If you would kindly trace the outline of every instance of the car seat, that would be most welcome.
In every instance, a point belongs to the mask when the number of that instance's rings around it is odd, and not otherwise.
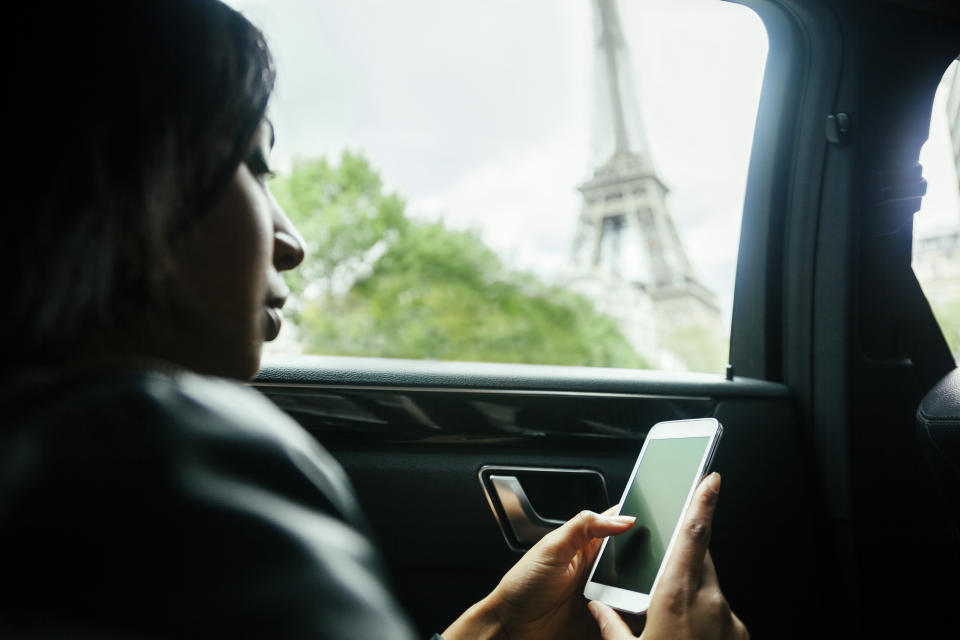
[[[955,549],[960,548],[960,369],[953,369],[940,380],[922,399],[916,414],[917,430],[925,456],[942,491],[944,524],[948,529],[953,541],[957,543]]]

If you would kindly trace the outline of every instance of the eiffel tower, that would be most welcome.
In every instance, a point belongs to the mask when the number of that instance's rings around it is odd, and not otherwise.
[[[652,345],[649,335],[663,336],[670,327],[694,325],[719,327],[720,313],[716,297],[696,276],[666,203],[668,189],[657,173],[646,139],[636,98],[626,42],[614,0],[593,0],[598,30],[595,51],[595,134],[601,161],[595,166],[592,176],[578,187],[583,199],[571,256],[576,288],[593,298],[599,308],[618,319],[624,332],[642,354],[660,360],[653,353],[668,348],[661,340]]]

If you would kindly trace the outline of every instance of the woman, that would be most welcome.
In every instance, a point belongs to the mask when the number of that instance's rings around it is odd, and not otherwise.
[[[9,149],[27,156],[9,178],[6,200],[15,244],[5,255],[9,286],[0,443],[0,630],[6,634],[93,636],[265,636],[343,638],[409,638],[415,636],[386,586],[378,555],[364,534],[365,524],[342,470],[312,438],[262,397],[222,378],[247,379],[257,371],[262,343],[278,335],[286,290],[280,274],[302,262],[304,243],[268,190],[273,129],[264,115],[275,75],[261,34],[237,13],[215,0],[157,0],[23,9],[8,25],[17,94]],[[634,637],[612,610],[592,604],[593,621],[579,592],[601,537],[629,529],[630,519],[584,513],[545,538],[510,571],[495,589],[445,630],[444,638]],[[645,637],[743,637],[745,632],[720,595],[706,547],[719,479],[714,477],[699,488],[693,510],[649,615]]]

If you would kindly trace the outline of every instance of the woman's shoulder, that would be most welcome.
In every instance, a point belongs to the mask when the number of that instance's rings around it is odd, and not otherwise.
[[[5,382],[5,392],[0,400],[6,420],[0,433],[9,438],[46,439],[94,446],[111,441],[114,450],[124,444],[162,451],[179,451],[183,444],[256,442],[265,447],[301,448],[315,452],[321,451],[311,436],[261,394],[241,383],[151,363],[86,370],[51,373],[34,371]]]
[[[139,426],[144,427],[159,423],[186,428],[232,425],[234,430],[271,432],[296,437],[302,433],[299,427],[259,393],[238,382],[196,374],[160,363],[134,363],[109,367],[74,369],[53,372],[41,369],[22,372],[3,381],[5,390],[0,401],[17,422],[30,426],[57,424],[57,418],[72,416],[99,417],[106,422],[122,419],[132,413],[139,414]],[[189,420],[198,416],[205,416],[202,426]]]
[[[5,507],[0,513],[1,562],[14,576],[15,591],[0,587],[0,619],[18,611],[49,612],[51,606],[66,617],[97,625],[127,624],[142,630],[142,620],[152,620],[146,630],[176,634],[185,623],[191,634],[226,629],[346,638],[345,629],[385,630],[383,637],[408,637],[403,617],[386,588],[378,555],[362,531],[360,511],[341,468],[314,439],[257,392],[240,384],[179,371],[116,369],[47,391],[0,434],[0,496]],[[149,617],[161,609],[177,615],[161,619]]]
[[[0,430],[0,438],[8,463],[19,460],[68,472],[80,478],[93,474],[124,477],[128,483],[167,481],[173,488],[190,474],[213,468],[255,484],[306,494],[316,503],[318,492],[325,497],[321,506],[355,526],[363,524],[342,468],[316,440],[260,393],[238,382],[197,374],[175,368],[149,365],[113,367],[42,377],[35,373],[25,377],[13,402],[19,404],[4,414],[17,416]]]

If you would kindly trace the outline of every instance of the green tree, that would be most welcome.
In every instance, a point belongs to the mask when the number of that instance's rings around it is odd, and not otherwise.
[[[274,192],[307,240],[310,253],[292,288],[301,296],[298,322],[305,349],[310,353],[407,358],[630,367],[646,367],[611,318],[597,312],[586,298],[556,286],[548,286],[531,274],[507,268],[474,231],[453,231],[440,222],[429,223],[406,217],[404,201],[395,194],[383,195],[381,180],[362,156],[345,153],[338,168],[322,160],[296,163],[291,174],[275,181]]]
[[[960,343],[960,300],[950,300],[943,302],[935,303],[931,304],[932,310],[952,354],[958,354],[958,343]]]
[[[290,174],[272,181],[271,190],[306,240],[308,257],[300,267],[289,275],[288,282],[294,295],[303,296],[309,284],[322,287],[326,295],[332,295],[338,284],[348,286],[371,258],[370,254],[380,245],[391,240],[408,223],[404,214],[405,202],[396,194],[384,194],[381,179],[362,155],[343,152],[339,166],[331,166],[325,159],[296,161]]]
[[[677,356],[690,371],[705,372],[723,372],[726,366],[728,355],[728,343],[715,333],[714,328],[701,325],[690,325],[666,329],[661,336],[663,346]]]

